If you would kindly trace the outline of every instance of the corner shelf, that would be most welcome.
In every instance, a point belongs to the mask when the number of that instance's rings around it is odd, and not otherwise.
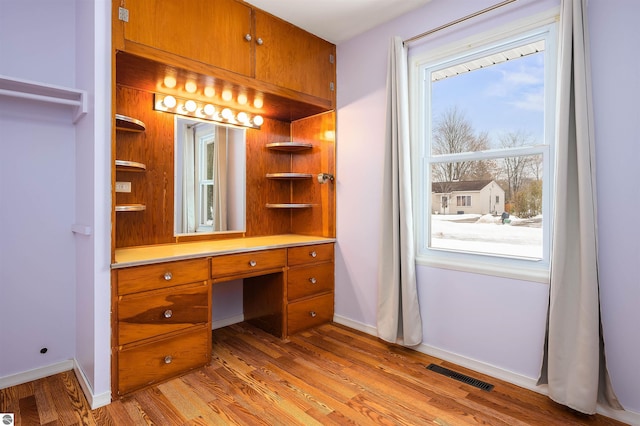
[[[289,152],[293,152],[311,149],[314,146],[310,143],[296,142],[278,142],[274,143],[270,143],[265,146],[269,149]]]
[[[131,172],[142,172],[146,171],[146,165],[142,163],[132,161],[122,160],[115,160],[116,171]]]
[[[298,209],[309,208],[313,207],[313,205],[309,203],[267,203],[266,206],[267,208],[280,209]]]
[[[266,178],[273,179],[289,180],[304,179],[308,179],[312,177],[312,174],[306,173],[284,172],[286,173],[270,173],[266,174]]]
[[[142,211],[146,210],[146,206],[142,204],[125,204],[121,205],[116,205],[115,207],[115,211],[118,212],[135,212]]]
[[[141,121],[134,118],[119,114],[115,114],[116,124],[116,129],[118,130],[134,132],[142,132],[146,130],[145,124]]]
[[[0,95],[70,106],[75,108],[75,112],[73,116],[73,124],[77,123],[80,119],[86,115],[88,111],[87,98],[87,92],[83,90],[75,89],[44,83],[26,80],[0,75]]]

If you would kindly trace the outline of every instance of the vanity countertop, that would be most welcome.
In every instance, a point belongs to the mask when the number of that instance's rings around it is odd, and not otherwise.
[[[277,235],[191,242],[143,246],[137,247],[119,248],[115,250],[115,263],[111,264],[112,269],[189,259],[270,249],[309,245],[335,242],[336,238],[331,238],[291,234]]]

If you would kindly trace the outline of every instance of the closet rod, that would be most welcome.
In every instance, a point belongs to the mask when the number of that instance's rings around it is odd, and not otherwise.
[[[404,45],[423,38],[434,33],[457,24],[473,18],[480,15],[516,1],[517,0],[506,0],[481,10],[468,15],[445,24],[438,27],[412,37],[403,41]]]

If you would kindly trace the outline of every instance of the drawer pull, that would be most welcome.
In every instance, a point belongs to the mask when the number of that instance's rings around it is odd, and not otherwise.
[[[314,311],[310,311],[309,313],[312,318],[315,318],[317,315],[318,314]]]
[[[315,250],[311,252],[310,251],[309,255],[314,258],[317,257],[317,253]]]
[[[173,277],[171,272],[165,272],[164,277],[164,278],[166,281],[170,281],[172,278]]]
[[[172,356],[168,355],[164,357],[164,363],[167,364],[171,364],[173,359]]]
[[[244,39],[247,41],[251,41],[252,39],[251,35],[247,33],[246,35],[245,33]]]
[[[315,277],[311,277],[310,279],[309,277],[309,281],[311,284],[315,284],[317,283],[317,279]]]
[[[164,317],[167,318],[171,318],[173,314],[172,310],[168,309],[164,311]]]
[[[254,267],[258,264],[257,263],[255,260],[250,260],[249,262],[249,266]]]

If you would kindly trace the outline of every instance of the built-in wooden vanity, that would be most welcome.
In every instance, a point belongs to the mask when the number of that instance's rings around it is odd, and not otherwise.
[[[113,0],[113,87],[112,190],[112,396],[117,397],[207,364],[211,359],[212,289],[220,283],[241,280],[243,318],[281,338],[332,320],[334,307],[335,171],[335,46],[240,0],[195,0],[179,5],[173,0]],[[197,139],[195,128],[210,121],[216,124],[208,143],[200,136],[201,158],[179,145],[178,138]],[[242,158],[242,170],[234,161],[235,174],[216,175],[218,151],[229,140],[226,150]],[[187,164],[206,159],[208,178],[195,177]],[[211,193],[224,187],[230,198],[209,199]],[[197,121],[182,123],[176,118],[180,113]],[[172,110],[166,97],[178,99],[179,104]],[[187,205],[189,198],[201,198],[192,206]],[[232,111],[231,116],[223,114],[225,107]],[[197,109],[191,109],[187,102],[192,100]],[[234,146],[240,138],[242,151]]]

